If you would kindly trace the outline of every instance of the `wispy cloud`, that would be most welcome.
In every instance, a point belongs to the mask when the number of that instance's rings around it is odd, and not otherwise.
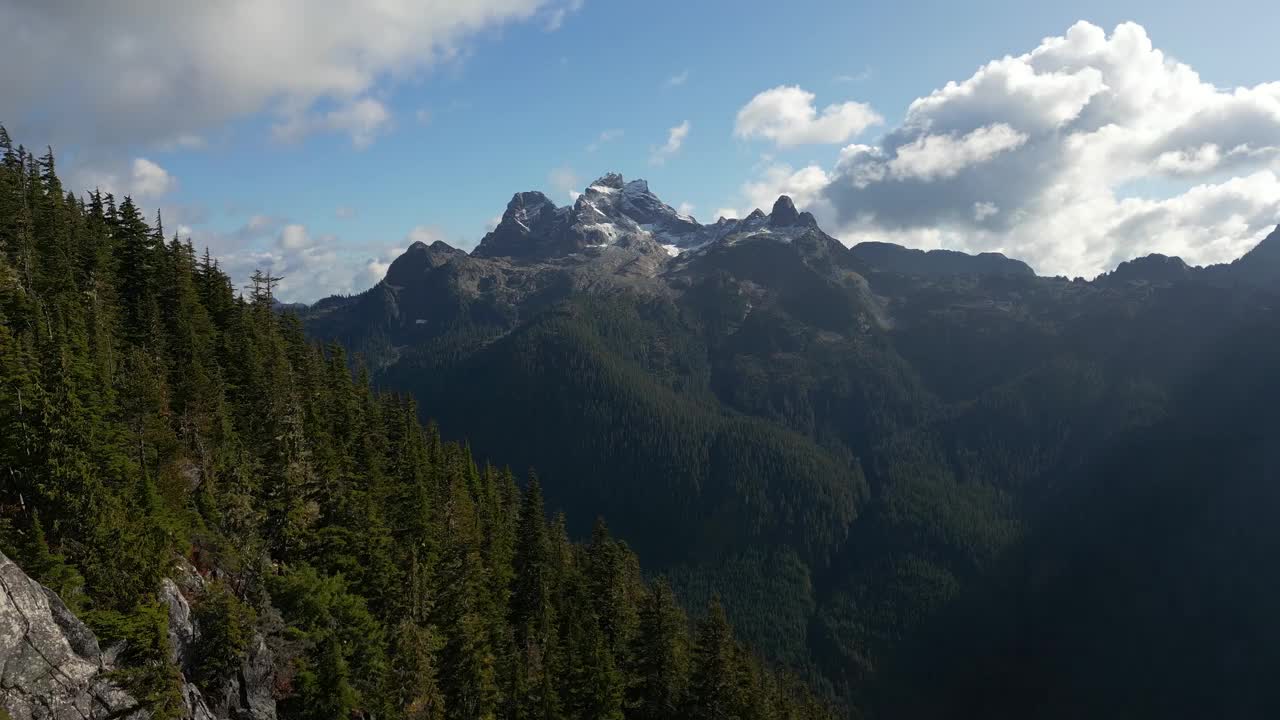
[[[548,17],[545,29],[549,32],[554,32],[560,29],[563,25],[568,16],[581,10],[585,3],[585,0],[569,0],[565,3],[552,9]]]
[[[621,129],[609,129],[601,132],[596,139],[589,143],[586,147],[587,152],[595,152],[600,149],[603,145],[610,143],[622,137],[625,132]]]
[[[873,67],[867,66],[855,73],[847,74],[841,74],[834,76],[833,80],[838,83],[853,84],[869,81],[873,76],[874,72]]]
[[[686,69],[670,77],[665,80],[664,86],[669,88],[682,86],[689,80],[689,70]]]
[[[678,153],[682,147],[691,129],[690,121],[686,120],[678,125],[669,129],[667,140],[662,146],[654,148],[650,157],[651,164],[658,165],[664,164],[666,160]]]

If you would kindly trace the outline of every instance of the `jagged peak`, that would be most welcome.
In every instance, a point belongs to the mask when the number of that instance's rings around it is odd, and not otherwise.
[[[755,208],[744,220],[748,221],[755,220],[759,220],[765,218],[766,216],[764,212],[758,208]]]
[[[418,252],[429,251],[434,253],[445,252],[463,252],[441,240],[436,240],[428,244],[423,241],[415,241],[407,248],[406,253],[411,251]]]
[[[770,214],[770,225],[777,227],[782,227],[794,225],[801,218],[791,198],[786,195],[781,195],[775,203]]]
[[[512,197],[507,206],[507,214],[519,209],[531,209],[550,204],[554,207],[554,203],[543,193],[539,191],[525,191],[515,193]]]
[[[614,172],[609,172],[594,181],[589,187],[602,187],[617,190],[623,189],[626,184],[622,174]]]

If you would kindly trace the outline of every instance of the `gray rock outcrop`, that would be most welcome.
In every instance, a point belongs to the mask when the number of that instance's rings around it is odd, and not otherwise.
[[[151,716],[112,679],[112,654],[103,652],[94,633],[70,611],[57,595],[34,580],[7,557],[0,553],[0,707],[14,720],[144,720]],[[273,656],[262,635],[254,635],[242,666],[216,696],[206,697],[194,683],[187,681],[198,659],[199,627],[187,596],[196,597],[203,587],[203,579],[189,565],[178,568],[180,584],[166,578],[159,591],[168,611],[171,660],[183,673],[184,716],[190,720],[276,720]]]
[[[58,596],[29,577],[7,557],[0,553],[0,704],[14,720],[80,720],[106,718],[126,718],[140,720],[148,715],[137,709],[136,701],[109,678],[110,667],[93,634],[65,605]]]

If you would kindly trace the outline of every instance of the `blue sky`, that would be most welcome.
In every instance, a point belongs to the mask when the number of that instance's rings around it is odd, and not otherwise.
[[[1045,271],[1096,269],[1061,259],[1066,250],[1040,249],[1007,227],[959,227],[941,212],[931,224],[864,222],[891,213],[865,197],[845,199],[836,188],[840,148],[859,142],[891,155],[902,142],[928,141],[901,135],[909,104],[954,81],[962,84],[987,62],[1027,53],[1084,19],[1110,34],[1120,22],[1136,21],[1156,48],[1191,67],[1208,86],[1259,88],[1280,78],[1277,4],[1260,2],[893,3],[814,2],[649,2],[494,0],[484,16],[426,22],[421,32],[443,48],[426,58],[410,49],[369,60],[381,51],[376,24],[368,37],[345,36],[308,56],[312,35],[297,26],[331,22],[315,3],[307,18],[289,12],[256,21],[281,33],[258,32],[184,55],[184,38],[201,31],[195,12],[167,15],[148,2],[126,3],[138,13],[113,29],[140,46],[162,39],[153,59],[137,50],[128,63],[173,61],[183,72],[133,80],[116,94],[137,94],[137,112],[57,74],[35,89],[0,52],[0,122],[28,144],[53,143],[76,178],[140,195],[241,270],[253,261],[281,263],[298,277],[287,286],[299,300],[364,288],[388,258],[412,237],[437,237],[470,249],[516,190],[541,189],[567,205],[571,190],[610,170],[648,179],[659,196],[709,222],[722,207],[748,212],[753,201],[801,182],[793,175],[808,167],[823,175],[812,197],[828,230],[847,240],[883,236],[910,244],[1021,251]],[[739,111],[760,93],[781,86],[798,86],[812,95],[815,108],[849,102],[865,104],[883,119],[869,128],[798,145],[735,132]],[[92,19],[20,3],[0,11],[0,23],[55,34],[70,66],[130,74],[111,65],[118,48],[80,50],[76,33],[100,28]],[[1115,172],[1113,200],[1122,206],[1125,194],[1177,197],[1197,187],[1276,170],[1273,155],[1247,167],[1217,163],[1211,173]],[[1238,251],[1274,211],[1271,188],[1258,179],[1254,208],[1234,244],[1219,229],[1201,238],[1179,236],[1173,246],[1216,243],[1203,259]],[[269,80],[251,92],[203,78],[213,64],[237,62],[235,43],[267,43],[286,33],[289,38],[232,79],[250,84],[256,71]],[[1247,138],[1171,149],[1190,158],[1203,147],[1268,149],[1280,143],[1266,121]],[[1147,245],[1118,238],[1089,249],[1095,265]],[[985,116],[985,124],[1011,127],[1012,149],[1035,146],[1035,133]],[[687,136],[660,164],[654,157],[672,128],[687,123]],[[998,220],[1014,200],[993,189],[991,198],[974,201]],[[311,81],[303,63],[313,56],[329,64],[323,79]],[[945,171],[919,194],[948,193]],[[313,250],[310,263],[275,257],[299,249]],[[362,78],[345,80],[342,64],[352,58]],[[1270,113],[1271,90],[1249,112]],[[956,126],[947,137],[964,141],[974,129]],[[159,168],[139,172],[138,157]],[[898,182],[905,203],[913,186]],[[279,71],[296,59],[301,71]]]

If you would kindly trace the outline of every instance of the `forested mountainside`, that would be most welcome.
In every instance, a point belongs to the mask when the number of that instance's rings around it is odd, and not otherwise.
[[[1158,257],[1138,259],[1093,281],[1038,277],[1018,260],[867,245],[846,249],[784,197],[771,210],[703,226],[661,202],[644,183],[607,174],[565,208],[534,191],[515,194],[498,226],[469,254],[442,244],[412,246],[391,266],[384,281],[360,296],[327,298],[301,313],[308,333],[366,356],[375,386],[414,393],[430,417],[470,439],[474,452],[499,462],[539,467],[549,501],[570,511],[569,533],[585,537],[592,513],[605,512],[616,532],[670,577],[695,606],[718,592],[734,624],[770,656],[802,671],[855,717],[1164,717],[1175,707],[1192,714],[1262,716],[1280,710],[1265,676],[1280,625],[1261,611],[1275,575],[1261,559],[1280,535],[1264,518],[1276,516],[1275,372],[1280,231],[1233,264],[1199,269]]]
[[[571,543],[564,514],[547,520],[538,481],[477,461],[466,444],[444,442],[407,395],[376,392],[340,346],[309,343],[296,316],[274,310],[271,277],[257,275],[249,295],[240,295],[215,261],[148,221],[132,199],[69,194],[57,177],[52,152],[37,159],[0,131],[0,558],[7,599],[0,606],[0,715],[18,718],[82,717],[421,718],[827,718],[804,684],[737,641],[717,600],[710,600],[693,625],[665,580],[643,575],[635,555],[597,519],[585,543]],[[601,465],[592,479],[604,483],[610,468]],[[22,571],[56,593],[45,596]]]

